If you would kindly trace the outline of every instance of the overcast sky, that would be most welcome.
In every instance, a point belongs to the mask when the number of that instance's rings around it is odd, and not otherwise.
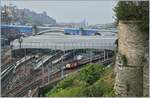
[[[114,14],[113,9],[117,2],[112,0],[108,0],[104,1],[103,0],[99,1],[72,1],[41,1],[43,0],[35,1],[16,1],[10,0],[12,1],[1,1],[2,5],[11,3],[21,9],[25,8],[29,9],[38,13],[43,13],[41,12],[46,11],[48,15],[49,16],[55,19],[56,19],[57,22],[81,22],[85,19],[88,23],[89,24],[102,24],[114,22],[113,15],[114,17]]]

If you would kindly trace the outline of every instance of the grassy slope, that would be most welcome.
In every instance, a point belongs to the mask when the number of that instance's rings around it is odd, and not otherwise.
[[[95,97],[102,96],[115,96],[113,89],[114,80],[114,76],[115,77],[113,72],[113,68],[105,68],[99,65],[89,65],[84,68],[82,68],[79,72],[75,73],[72,74],[67,77],[59,83],[51,90],[45,94],[45,96],[66,97],[79,97],[86,96],[90,97],[91,96]]]

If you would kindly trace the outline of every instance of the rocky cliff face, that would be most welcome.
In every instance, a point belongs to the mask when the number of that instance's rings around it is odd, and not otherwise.
[[[116,61],[115,67],[116,77],[115,86],[114,88],[118,96],[148,96],[148,72],[148,66],[149,68],[148,59],[148,33],[141,32],[138,28],[135,22],[131,21],[120,21],[119,23],[118,30],[119,28],[118,37],[118,41]]]

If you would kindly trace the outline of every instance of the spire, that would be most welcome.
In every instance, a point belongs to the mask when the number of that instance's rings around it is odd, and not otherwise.
[[[86,19],[84,17],[83,24],[84,28],[86,25]]]

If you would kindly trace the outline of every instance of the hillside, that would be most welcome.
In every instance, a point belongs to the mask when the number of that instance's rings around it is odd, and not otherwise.
[[[59,82],[56,86],[47,92],[46,91],[45,96],[50,97],[84,97],[82,96],[91,97],[109,96],[115,96],[113,89],[114,79],[115,76],[113,72],[113,68],[111,67],[105,67],[101,65],[87,65],[87,66],[83,68],[78,72],[76,72],[70,75],[63,80]]]
[[[56,20],[55,20],[49,16],[48,16],[46,12],[41,13],[37,13],[28,9],[20,9],[20,13],[23,13],[24,11],[24,20],[26,23],[37,24],[55,24],[56,22]]]
[[[39,25],[48,24],[52,25],[56,24],[56,20],[49,16],[47,14],[45,11],[42,13],[38,13],[34,11],[32,11],[28,9],[24,8],[25,9],[20,9],[16,7],[18,6],[15,6],[11,4],[12,5],[7,5],[1,6],[1,10],[2,8],[1,13],[2,15],[1,20],[2,24],[17,24],[26,25],[24,24],[31,25],[36,25],[34,24]]]

